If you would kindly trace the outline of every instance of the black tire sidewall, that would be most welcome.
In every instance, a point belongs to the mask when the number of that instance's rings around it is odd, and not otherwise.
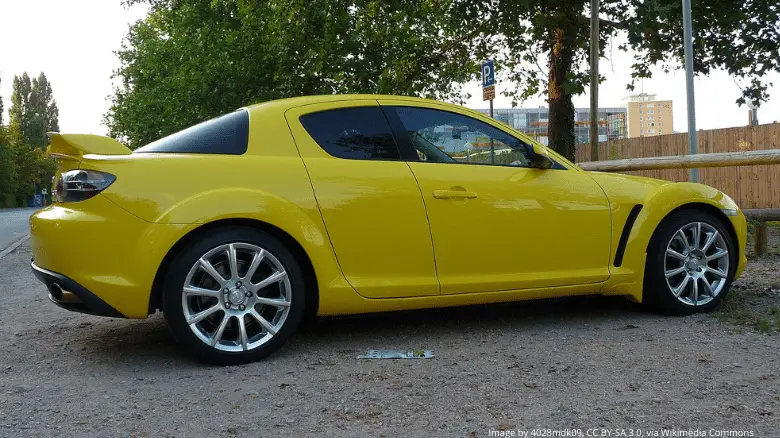
[[[302,271],[295,257],[278,239],[263,231],[248,227],[230,227],[216,230],[196,238],[181,249],[170,264],[163,283],[162,300],[164,316],[174,337],[199,359],[209,363],[228,365],[252,362],[267,356],[280,348],[292,335],[301,321],[306,302],[304,279]],[[186,322],[182,305],[183,286],[190,269],[203,254],[220,245],[239,242],[247,243],[259,246],[270,252],[280,261],[288,275],[291,287],[291,303],[288,315],[281,329],[266,343],[252,350],[245,352],[227,352],[218,350],[203,343],[192,331]]]
[[[726,297],[730,289],[736,271],[738,247],[726,223],[720,218],[706,211],[694,209],[687,209],[675,212],[663,220],[652,236],[648,249],[644,282],[643,301],[654,310],[665,314],[676,315],[687,315],[695,313],[705,313],[714,310]],[[715,299],[704,305],[692,306],[682,303],[672,294],[666,282],[664,267],[666,248],[674,234],[683,226],[692,222],[704,222],[714,227],[723,237],[729,250],[729,270],[724,287]]]

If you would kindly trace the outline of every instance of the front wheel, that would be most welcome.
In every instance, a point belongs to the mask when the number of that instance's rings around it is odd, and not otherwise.
[[[723,221],[719,218],[707,212],[696,210],[683,210],[673,214],[664,220],[654,234],[649,245],[644,285],[644,301],[653,308],[663,313],[681,315],[712,311],[726,297],[734,277],[737,259],[737,246]]]
[[[200,359],[217,364],[236,364],[254,361],[266,356],[281,347],[295,330],[302,317],[305,301],[303,275],[295,257],[273,236],[251,228],[237,227],[219,230],[192,243],[178,254],[172,263],[164,285],[163,311],[173,335]]]

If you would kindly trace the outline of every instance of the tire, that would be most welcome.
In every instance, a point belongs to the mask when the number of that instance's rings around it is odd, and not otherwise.
[[[706,211],[695,209],[685,209],[673,213],[662,221],[654,233],[648,246],[644,283],[644,303],[653,310],[667,315],[684,315],[709,312],[715,309],[726,297],[734,277],[738,259],[737,255],[738,247],[727,226],[722,219]],[[699,234],[698,243],[695,239],[695,233]]]
[[[170,265],[163,286],[163,312],[173,336],[197,358],[206,362],[223,365],[241,364],[259,360],[278,350],[294,333],[302,317],[306,302],[303,273],[295,257],[280,241],[268,233],[250,227],[230,227],[215,230],[192,241],[177,254]]]

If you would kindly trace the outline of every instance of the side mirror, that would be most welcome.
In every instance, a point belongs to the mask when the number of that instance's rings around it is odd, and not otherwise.
[[[533,145],[533,146],[529,148],[530,156],[530,167],[540,169],[548,169],[552,167],[554,163],[550,157],[546,149],[537,145]]]

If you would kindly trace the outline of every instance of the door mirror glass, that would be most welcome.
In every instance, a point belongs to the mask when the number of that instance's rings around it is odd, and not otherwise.
[[[530,149],[530,167],[540,169],[548,169],[553,167],[554,163],[546,149],[540,146],[536,145],[532,145],[529,149]]]

